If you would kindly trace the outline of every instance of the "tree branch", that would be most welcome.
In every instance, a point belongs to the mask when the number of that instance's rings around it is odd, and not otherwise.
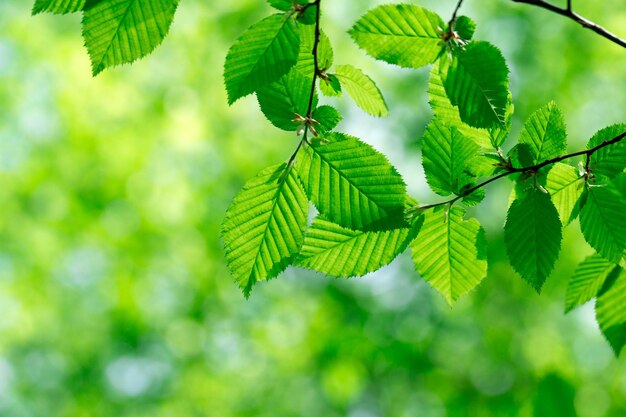
[[[470,195],[476,191],[495,181],[515,173],[535,173],[547,166],[578,156],[586,155],[586,166],[588,171],[589,159],[594,153],[603,148],[619,142],[626,137],[626,132],[625,132],[592,148],[575,152],[550,159],[529,167],[520,168],[508,167],[506,171],[491,178],[472,187],[462,194],[448,200],[442,202],[420,206],[415,206],[407,210],[407,214],[413,214],[421,212],[428,209],[445,205],[451,205],[461,199]]]
[[[305,10],[310,7],[315,7],[316,11],[315,30],[313,47],[311,52],[314,60],[314,69],[308,103],[307,112],[305,118],[303,136],[297,147],[288,160],[287,167],[289,169],[293,166],[295,159],[299,151],[305,143],[308,143],[308,134],[311,128],[312,121],[313,104],[316,88],[317,79],[321,71],[319,67],[318,52],[318,47],[321,35],[320,25],[321,19],[320,10],[321,0],[316,0],[303,6],[302,10]]]
[[[464,0],[459,0],[455,8],[452,16],[448,24],[449,30],[452,30],[452,27],[457,18],[458,13],[461,7]]]
[[[566,8],[561,8],[554,5],[543,0],[512,0],[513,2],[520,3],[524,3],[542,8],[566,17],[593,31],[603,37],[622,47],[626,48],[626,40],[622,39],[619,37],[593,22],[581,16],[572,10],[572,1],[568,0]]]

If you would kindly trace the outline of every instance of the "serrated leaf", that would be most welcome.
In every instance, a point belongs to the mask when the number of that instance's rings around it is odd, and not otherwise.
[[[238,193],[228,210],[222,226],[222,235],[227,263],[234,279],[248,296],[253,285],[257,282],[267,280],[278,275],[300,251],[303,241],[307,220],[308,202],[301,184],[294,171],[284,172],[288,169],[286,163],[265,169],[254,178],[247,182],[243,189]]]
[[[419,68],[434,62],[438,57],[442,49],[440,33],[445,26],[443,20],[435,13],[418,6],[405,4],[379,6],[369,11],[360,19],[356,23],[349,32],[355,42],[370,55],[377,59],[404,67]]]
[[[581,207],[580,214],[580,224],[583,235],[588,243],[601,255],[612,262],[618,263],[622,257],[626,243],[626,201],[612,185],[596,186],[588,187],[583,196],[584,203]]]
[[[333,74],[326,74],[326,78],[321,78],[319,86],[321,91],[325,96],[332,97],[341,97],[342,93],[341,85],[338,78]]]
[[[458,107],[452,105],[448,97],[440,74],[439,61],[433,65],[430,74],[428,89],[429,103],[436,117],[448,124],[455,127],[465,136],[471,139],[483,148],[490,148],[490,139],[488,131],[483,129],[474,128],[462,122],[459,113]]]
[[[511,265],[539,294],[543,285],[553,269],[561,248],[562,231],[558,213],[549,196],[539,190],[533,189],[517,198],[509,208],[504,231],[505,242],[508,255]]]
[[[616,269],[617,265],[605,259],[597,253],[586,258],[578,265],[574,274],[569,281],[566,294],[566,312],[570,311],[576,307],[582,305],[593,298],[597,296],[608,276]]]
[[[551,102],[534,112],[529,119],[525,122],[524,127],[520,135],[519,143],[528,145],[528,149],[531,155],[533,165],[558,156],[565,151],[566,145],[566,132],[565,125],[562,114],[554,102]]]
[[[292,0],[267,0],[269,4],[270,5],[275,8],[282,11],[291,11],[294,6],[294,1]],[[304,0],[296,0],[296,2],[302,5],[308,3]]]
[[[86,8],[83,15],[82,30],[85,44],[91,59],[93,75],[96,75],[106,68],[126,63],[130,63],[151,53],[163,40],[168,32],[178,5],[178,0],[101,0],[92,7]]]
[[[590,168],[594,174],[612,178],[623,172],[626,167],[626,138],[618,142],[600,149],[592,154],[590,158]],[[626,132],[626,124],[617,124],[605,128],[597,132],[590,140],[588,144],[588,150],[608,140],[610,140],[625,132]]]
[[[452,193],[460,195],[462,189],[473,181],[474,177],[469,170],[472,161],[476,156],[479,150],[479,146],[471,140],[467,139],[454,127],[449,126],[435,118],[427,127],[421,141],[422,153],[422,160],[428,184],[438,194],[446,196]]]
[[[453,105],[458,106],[461,120],[471,126],[479,128],[505,127],[507,110],[509,100],[508,79],[509,70],[501,53],[496,47],[486,42],[471,42],[463,48],[457,48],[451,59],[442,58],[440,62],[440,72],[447,95]]]
[[[465,41],[470,41],[474,34],[476,27],[476,23],[470,18],[466,16],[459,16],[454,23],[454,30],[461,39]]]
[[[626,272],[622,270],[614,283],[608,290],[598,297],[596,304],[596,317],[601,330],[615,352],[617,357],[626,343]]]
[[[447,301],[451,304],[478,285],[486,275],[487,270],[486,251],[486,242],[484,236],[484,231],[476,219],[464,220],[465,211],[459,207],[452,207],[448,213],[445,207],[439,207],[424,213],[425,219],[417,238],[410,244],[415,265],[420,275],[445,297]]]
[[[297,168],[308,196],[320,212],[329,220],[342,226],[355,230],[367,230],[391,228],[401,226],[406,191],[406,187],[400,175],[384,156],[368,145],[351,136],[338,133],[330,133],[312,142],[298,159]]]
[[[301,252],[296,261],[296,265],[337,277],[350,277],[361,276],[374,271],[389,263],[405,250],[409,243],[415,236],[421,224],[421,218],[413,228],[402,228],[385,231],[375,232],[354,231],[325,220],[323,217],[317,216],[307,231]]]
[[[308,109],[309,95],[311,91],[312,79],[304,76],[298,71],[292,70],[286,75],[282,77],[277,81],[259,89],[257,92],[258,101],[262,111],[269,121],[275,126],[281,129],[289,131],[295,131],[301,126],[293,122],[296,113],[305,117]],[[313,102],[313,106],[317,105],[317,95],[314,93]]]
[[[326,34],[322,31],[320,31],[320,40],[318,46],[318,64],[321,71],[324,71],[328,69],[333,65],[334,55],[332,47],[329,39]]]
[[[76,12],[82,10],[85,5],[86,0],[36,0],[32,10],[32,14],[35,15],[39,13],[46,12],[58,14],[63,14]]]
[[[550,193],[552,201],[557,209],[561,222],[564,226],[570,223],[576,217],[577,213],[576,208],[580,197],[583,191],[583,184],[582,179],[575,167],[562,163],[558,163],[553,165],[548,174],[545,188]]]
[[[334,107],[326,105],[318,107],[313,111],[312,118],[318,122],[315,128],[319,134],[323,134],[330,131],[335,128],[342,119],[341,115]]]
[[[283,14],[275,14],[264,19],[247,29],[244,33],[230,48],[227,55],[224,68],[224,76],[228,97],[229,104],[279,79],[288,72],[296,63],[299,51],[299,37],[295,24],[292,19]]]
[[[360,70],[350,65],[340,65],[335,68],[335,74],[344,89],[357,105],[366,112],[374,116],[385,116],[389,113],[382,94],[374,82]]]

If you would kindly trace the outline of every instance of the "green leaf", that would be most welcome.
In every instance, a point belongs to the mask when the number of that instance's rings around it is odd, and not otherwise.
[[[447,95],[453,105],[458,106],[461,120],[471,126],[479,128],[506,127],[506,118],[509,99],[508,81],[508,69],[501,53],[496,47],[486,42],[472,42],[463,48],[457,48],[451,60],[444,58],[440,61],[440,72]]]
[[[626,138],[619,142],[602,148],[594,153],[590,158],[590,168],[594,174],[612,178],[623,172],[626,167]],[[626,124],[616,124],[603,129],[597,132],[590,140],[588,144],[588,150],[598,145],[605,141],[610,140],[625,132],[626,132]]]
[[[323,71],[327,70],[332,66],[334,58],[333,50],[329,39],[323,31],[320,31],[320,41],[318,45],[318,61],[319,68]]]
[[[292,0],[268,0],[268,3],[273,7],[279,10],[284,11],[289,11],[293,9],[294,5],[294,1]],[[306,0],[296,0],[296,2],[302,5],[308,4]]]
[[[257,282],[267,280],[276,276],[286,267],[299,252],[303,242],[307,220],[308,202],[301,184],[293,170],[288,170],[286,163],[267,168],[245,184],[227,211],[222,227],[222,233],[227,264],[235,280],[248,296],[253,285]]]
[[[354,100],[356,104],[366,112],[374,116],[387,116],[388,110],[385,101],[380,91],[374,82],[360,70],[350,65],[340,65],[335,68],[335,74],[350,97]]]
[[[82,24],[84,41],[91,59],[93,75],[96,75],[106,68],[126,63],[130,63],[149,54],[163,41],[169,30],[178,4],[178,0],[102,0],[93,6],[85,9]]]
[[[576,307],[582,305],[593,298],[597,296],[607,278],[618,266],[614,263],[607,260],[598,254],[595,254],[586,258],[578,266],[568,285],[566,295],[566,312],[570,311]]]
[[[483,230],[477,220],[473,219],[464,222],[465,210],[459,207],[452,207],[448,213],[445,207],[438,207],[425,213],[425,220],[417,237],[411,244],[413,260],[420,275],[445,297],[450,305],[457,300],[464,294],[478,285],[486,275],[487,270],[486,251],[486,243]]]
[[[454,23],[454,30],[461,39],[467,42],[471,40],[474,34],[476,27],[476,23],[470,18],[466,16],[459,16]]]
[[[422,160],[428,184],[435,192],[443,196],[453,193],[459,195],[462,189],[473,181],[474,177],[469,170],[472,160],[476,157],[480,147],[471,140],[466,139],[455,127],[451,127],[435,118],[428,126],[421,141],[422,151]]]
[[[596,317],[599,324],[600,328],[612,347],[616,355],[620,355],[619,354],[626,343],[626,272],[622,270],[614,283],[608,290],[598,297],[596,304]]]
[[[224,68],[224,76],[228,97],[229,104],[279,79],[288,72],[295,64],[298,57],[299,47],[299,36],[293,20],[283,14],[275,14],[264,19],[250,27],[230,48],[227,55]]]
[[[319,86],[321,91],[325,96],[332,97],[338,97],[342,95],[342,91],[340,82],[338,78],[333,74],[326,74],[326,78],[321,78]]]
[[[534,112],[526,122],[520,136],[519,143],[528,145],[532,160],[533,165],[558,156],[565,151],[566,145],[566,132],[565,125],[562,114],[554,102],[550,102],[545,106]]]
[[[561,222],[564,226],[570,223],[577,215],[576,209],[580,197],[583,191],[583,185],[582,178],[575,167],[562,163],[558,163],[553,165],[548,174],[545,188],[550,193],[552,201],[558,211]]]
[[[311,91],[312,79],[305,77],[298,71],[292,70],[286,75],[282,77],[277,81],[259,89],[257,92],[257,96],[261,109],[264,114],[272,124],[281,129],[289,131],[294,131],[298,129],[300,125],[293,122],[296,113],[302,116],[306,115],[308,109],[309,95]],[[313,106],[317,105],[317,95],[314,94]]]
[[[605,258],[613,262],[618,263],[622,257],[626,243],[626,201],[612,184],[605,186],[590,186],[583,194],[583,202],[580,212],[580,224],[583,235],[588,243]]]
[[[82,10],[85,5],[86,0],[36,0],[32,10],[32,14],[35,15],[39,13],[46,12],[58,14],[63,14],[76,12]]]
[[[539,293],[543,285],[553,269],[560,252],[562,235],[561,224],[557,210],[548,195],[536,189],[532,190],[518,197],[509,208],[504,232],[506,248],[510,262],[514,269]]]
[[[315,270],[333,276],[346,278],[365,275],[378,269],[394,260],[401,253],[405,250],[409,243],[415,236],[423,220],[419,220],[413,228],[402,228],[385,231],[375,232],[354,231],[328,221],[319,216],[317,216],[307,231],[300,255],[296,261],[296,265]]]
[[[355,42],[370,55],[374,58],[404,67],[419,68],[434,62],[438,57],[442,49],[440,34],[445,25],[442,19],[435,13],[418,6],[405,4],[379,6],[367,12],[353,27],[349,32]]]
[[[319,134],[323,134],[330,131],[335,128],[342,119],[341,115],[334,107],[326,105],[318,107],[313,111],[312,118],[319,123],[315,128]]]
[[[406,191],[406,187],[400,175],[384,156],[368,145],[351,136],[338,133],[330,133],[313,142],[298,159],[297,167],[308,195],[319,211],[329,220],[342,226],[355,230],[367,230],[391,228],[401,226]]]

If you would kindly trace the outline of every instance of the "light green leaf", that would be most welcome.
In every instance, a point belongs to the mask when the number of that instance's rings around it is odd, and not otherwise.
[[[593,298],[597,296],[607,278],[618,266],[614,263],[607,260],[598,254],[595,254],[586,258],[578,265],[574,274],[571,278],[568,285],[566,295],[566,306],[565,311],[568,312],[578,306],[582,305]]]
[[[293,67],[298,57],[299,47],[299,37],[294,21],[290,18],[283,14],[275,14],[264,19],[250,27],[231,47],[228,52],[224,68],[224,76],[228,97],[229,104],[279,79]]]
[[[446,25],[442,19],[435,13],[418,6],[405,4],[379,6],[367,12],[350,30],[350,34],[355,42],[370,55],[377,59],[404,67],[419,68],[434,62],[438,57],[443,47],[441,41],[440,33]]]
[[[308,196],[322,214],[331,221],[345,227],[355,230],[369,230],[402,226],[402,215],[404,207],[406,188],[401,176],[385,157],[370,146],[353,137],[338,133],[330,133],[313,142],[298,159],[297,168]]]
[[[347,277],[362,276],[378,269],[394,260],[401,253],[405,250],[409,243],[415,236],[423,220],[420,217],[413,228],[402,228],[385,231],[375,232],[354,231],[328,221],[318,215],[306,233],[304,243],[300,255],[296,261],[296,265],[308,268],[337,277]]]
[[[341,97],[342,93],[341,85],[338,78],[333,74],[326,74],[326,78],[321,78],[319,86],[321,91],[325,96],[332,97]]]
[[[613,285],[605,292],[598,297],[596,304],[596,317],[601,330],[615,352],[617,357],[626,343],[626,272],[622,270]]]
[[[74,12],[81,11],[85,5],[86,0],[36,0],[32,10],[33,15],[44,12],[59,14],[73,13]]]
[[[472,42],[463,48],[457,48],[451,60],[444,57],[440,61],[440,74],[448,97],[453,105],[458,106],[461,120],[471,126],[479,128],[506,127],[506,118],[509,99],[508,80],[509,71],[501,52],[494,46],[486,42]]]
[[[462,220],[465,212],[461,207],[452,207],[448,213],[445,207],[438,207],[424,214],[425,220],[417,237],[411,244],[412,255],[417,269],[421,276],[443,295],[450,304],[478,285],[486,275],[487,270],[486,251],[486,243],[483,230],[477,220],[471,219],[467,221]]]
[[[618,263],[622,257],[626,243],[626,201],[612,184],[605,186],[591,186],[584,192],[580,214],[580,224],[583,235],[588,243],[605,258],[613,262]]]
[[[471,140],[466,138],[454,127],[450,127],[438,119],[434,119],[427,127],[421,142],[422,150],[422,160],[428,184],[435,192],[443,196],[453,193],[459,195],[462,189],[473,181],[474,176],[470,170],[472,161],[478,154],[479,146]]]
[[[126,63],[130,63],[149,54],[163,41],[169,30],[178,4],[178,0],[102,0],[93,6],[85,9],[82,24],[84,41],[91,59],[93,75],[96,75],[106,68]]]
[[[281,129],[289,131],[294,131],[298,129],[300,125],[293,122],[297,114],[305,116],[308,109],[309,95],[311,91],[312,80],[304,76],[298,71],[292,70],[286,75],[282,77],[277,81],[259,89],[257,92],[257,96],[261,109],[264,114],[272,124]],[[317,105],[317,95],[314,93],[313,105]]]
[[[548,174],[545,188],[550,193],[552,201],[558,211],[561,222],[564,226],[568,224],[577,216],[578,212],[575,211],[580,197],[583,191],[583,185],[582,178],[575,167],[562,163],[558,163],[553,165]]]
[[[337,125],[342,119],[341,115],[334,107],[326,105],[318,107],[313,111],[312,118],[318,122],[315,128],[319,134],[323,134],[334,129]]]
[[[523,195],[519,195],[510,207],[508,213],[504,232],[506,248],[510,262],[514,269],[539,293],[543,285],[553,269],[561,248],[562,230],[557,210],[548,195],[536,189],[533,189]]]
[[[291,11],[294,6],[294,1],[292,0],[268,0],[268,3],[273,7],[279,10],[286,11]],[[305,0],[296,0],[296,2],[302,5],[306,4],[308,2]]]
[[[519,143],[527,145],[531,156],[533,165],[558,156],[565,151],[566,145],[566,132],[565,125],[562,114],[554,102],[550,102],[545,106],[535,111],[525,123],[524,127],[520,135]]]
[[[322,31],[320,31],[320,40],[318,46],[318,64],[321,71],[324,71],[328,69],[332,66],[334,58],[333,50],[329,39],[326,34]]]
[[[287,167],[285,163],[264,170],[248,182],[235,198],[228,210],[222,226],[222,233],[227,264],[235,280],[247,296],[255,282],[267,280],[276,276],[286,267],[299,252],[303,242],[307,220],[308,202],[301,184],[293,169],[286,173]]]
[[[388,110],[385,101],[380,91],[374,82],[360,70],[350,65],[340,65],[335,68],[335,74],[339,81],[350,97],[354,100],[356,104],[366,112],[374,116],[387,116]]]
[[[623,172],[626,167],[626,138],[619,142],[605,147],[595,152],[590,159],[590,168],[594,174],[612,178]],[[626,124],[616,124],[603,129],[597,132],[590,140],[588,144],[588,150],[608,140],[610,140],[625,132],[626,132]]]
[[[315,39],[315,27],[310,25],[304,25],[297,22],[297,29],[299,36],[299,42],[300,40],[297,62],[294,68],[306,77],[312,78],[314,74],[315,70],[314,58],[312,53]]]

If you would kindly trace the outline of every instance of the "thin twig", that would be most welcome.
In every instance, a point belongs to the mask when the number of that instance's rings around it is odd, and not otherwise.
[[[461,7],[464,0],[459,0],[455,8],[452,16],[449,22],[448,26],[450,29],[448,30],[452,30],[452,27],[455,22],[457,18],[457,15]]]
[[[555,13],[566,17],[575,21],[584,27],[589,29],[618,45],[626,48],[626,40],[622,39],[616,35],[612,33],[595,23],[581,16],[572,10],[571,0],[569,0],[566,8],[561,8],[554,5],[543,0],[511,0],[514,2],[527,4],[540,7]]]
[[[410,213],[418,213],[431,208],[447,205],[451,205],[463,198],[468,196],[478,190],[495,181],[515,173],[535,173],[547,166],[578,156],[586,155],[586,166],[588,172],[590,158],[594,153],[603,148],[619,142],[626,137],[626,131],[609,140],[607,140],[592,148],[564,155],[547,160],[535,165],[523,168],[507,167],[505,172],[499,174],[470,188],[460,195],[458,195],[451,199],[442,202],[420,206],[414,206],[407,211]]]
[[[313,47],[311,52],[314,60],[314,69],[305,120],[303,135],[297,147],[290,157],[287,164],[288,170],[292,167],[299,151],[305,143],[308,143],[308,135],[310,128],[311,118],[312,120],[313,105],[316,88],[317,79],[321,71],[320,71],[318,59],[318,47],[321,36],[320,23],[321,19],[320,8],[321,0],[316,0],[304,6],[303,10],[309,7],[316,7],[316,11],[315,30]]]

